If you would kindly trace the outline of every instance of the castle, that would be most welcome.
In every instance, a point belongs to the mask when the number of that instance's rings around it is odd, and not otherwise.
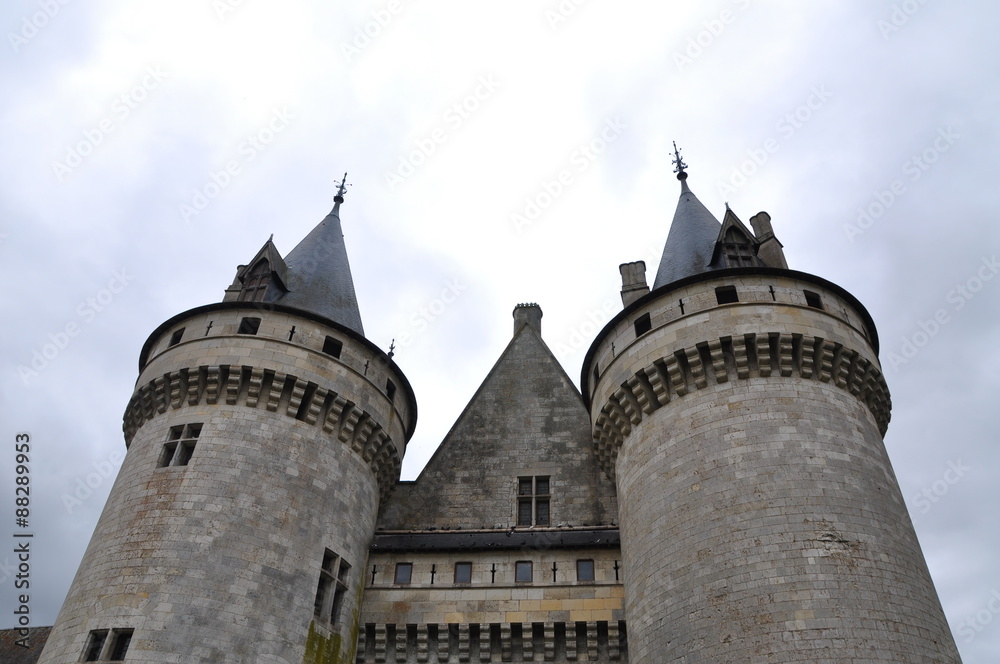
[[[623,309],[598,334],[585,358],[578,391],[543,341],[539,305],[517,304],[511,341],[416,481],[399,481],[400,464],[417,420],[416,396],[393,357],[365,338],[341,226],[342,185],[329,215],[284,258],[270,240],[237,273],[221,301],[178,314],[155,329],[140,352],[140,374],[123,419],[128,454],[40,660],[45,664],[80,662],[275,664],[418,662],[845,663],[960,661],[882,442],[890,417],[890,397],[878,363],[878,336],[868,312],[850,293],[819,277],[789,269],[766,212],[744,224],[728,206],[721,222],[691,193],[681,155],[675,153],[681,193],[652,287],[642,262],[621,265]]]

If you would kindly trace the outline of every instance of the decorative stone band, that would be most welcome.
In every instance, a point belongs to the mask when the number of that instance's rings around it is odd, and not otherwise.
[[[335,392],[285,373],[248,366],[219,365],[194,367],[178,370],[157,378],[136,390],[125,411],[123,429],[127,446],[141,426],[158,415],[185,406],[224,403],[230,405],[242,404],[250,408],[261,407],[318,427],[359,454],[374,472],[380,487],[380,495],[383,501],[398,479],[401,464],[400,455],[389,435],[371,415]]]
[[[751,334],[735,337],[726,337],[697,344],[658,359],[632,376],[611,394],[596,418],[593,431],[595,451],[607,475],[613,479],[618,452],[624,440],[643,417],[690,392],[707,387],[710,382],[721,383],[736,379],[797,377],[834,384],[859,398],[871,412],[883,436],[890,420],[891,403],[887,386],[879,368],[852,349],[822,338],[795,334],[775,333]]]
[[[627,639],[624,621],[592,622],[555,622],[533,623],[398,625],[394,624],[367,624],[359,632],[356,660],[357,664],[396,662],[506,662],[627,661]]]

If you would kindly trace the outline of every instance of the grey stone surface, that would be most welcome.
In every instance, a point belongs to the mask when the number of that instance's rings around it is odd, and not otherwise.
[[[403,530],[437,528],[490,529],[515,527],[519,476],[548,476],[551,489],[551,523],[577,526],[610,524],[618,518],[613,486],[601,472],[593,454],[588,417],[580,395],[532,324],[521,324],[510,343],[415,482],[402,482],[387,502],[377,525],[382,530]]]

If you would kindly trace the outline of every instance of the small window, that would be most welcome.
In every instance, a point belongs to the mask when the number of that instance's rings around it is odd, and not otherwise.
[[[651,323],[650,314],[646,313],[635,320],[634,325],[635,333],[636,337],[641,336],[651,330]]]
[[[582,559],[576,561],[577,573],[577,581],[594,581],[594,561],[591,559]]]
[[[462,583],[471,583],[472,562],[460,562],[455,564],[454,582],[457,584]]]
[[[121,661],[125,659],[133,634],[133,630],[114,630],[112,642],[109,657],[110,661]]]
[[[410,584],[412,576],[412,563],[396,563],[394,582],[396,584]]]
[[[820,310],[824,309],[820,295],[812,291],[804,290],[805,299],[806,299],[807,306],[814,308],[820,309]]]
[[[386,389],[386,395],[390,401],[393,400],[394,396],[396,392],[396,386],[391,380],[387,380]]]
[[[83,661],[98,661],[108,635],[108,630],[96,630],[91,632],[85,649]]]
[[[187,466],[192,456],[202,427],[202,423],[193,423],[185,425],[171,427],[168,433],[168,439],[162,450],[156,467],[179,466]]]
[[[332,624],[338,624],[344,597],[348,588],[347,580],[350,567],[342,558],[327,548],[323,558],[314,606],[314,612],[317,617],[328,621]]]
[[[532,580],[533,573],[531,561],[518,561],[515,565],[515,581],[519,583],[530,583]]]
[[[243,317],[238,330],[238,334],[253,335],[257,335],[260,325],[261,319],[256,317]]]
[[[519,477],[517,488],[517,526],[532,526],[536,525],[545,526],[550,525],[550,480],[549,476],[537,476],[533,477]]]
[[[125,659],[133,634],[133,629],[114,629],[110,630],[95,630],[91,632],[81,661],[90,662],[120,662]]]
[[[721,304],[735,303],[739,301],[738,295],[735,286],[724,286],[715,288],[718,305]]]
[[[342,342],[331,336],[327,336],[324,343],[323,350],[322,352],[335,358],[340,358],[343,346]]]
[[[549,525],[549,499],[537,499],[535,504],[536,510],[535,521],[535,525]]]
[[[180,328],[173,333],[170,340],[168,347],[172,347],[180,343],[182,339],[185,328]]]
[[[523,499],[518,502],[518,526],[532,526],[532,500],[530,499]]]

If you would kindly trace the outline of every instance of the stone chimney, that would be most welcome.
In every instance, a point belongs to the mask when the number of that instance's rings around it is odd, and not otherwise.
[[[646,281],[646,267],[644,261],[637,261],[629,263],[620,264],[620,271],[622,278],[622,283],[621,296],[624,307],[627,307],[632,303],[648,293],[650,289],[649,288]]]
[[[770,267],[788,268],[783,252],[781,243],[775,237],[771,224],[771,219],[768,213],[762,211],[750,219],[750,222],[759,245],[758,256]]]
[[[518,333],[522,326],[527,325],[541,335],[541,325],[542,311],[539,305],[535,303],[522,303],[517,304],[513,312],[514,324],[514,334]]]

